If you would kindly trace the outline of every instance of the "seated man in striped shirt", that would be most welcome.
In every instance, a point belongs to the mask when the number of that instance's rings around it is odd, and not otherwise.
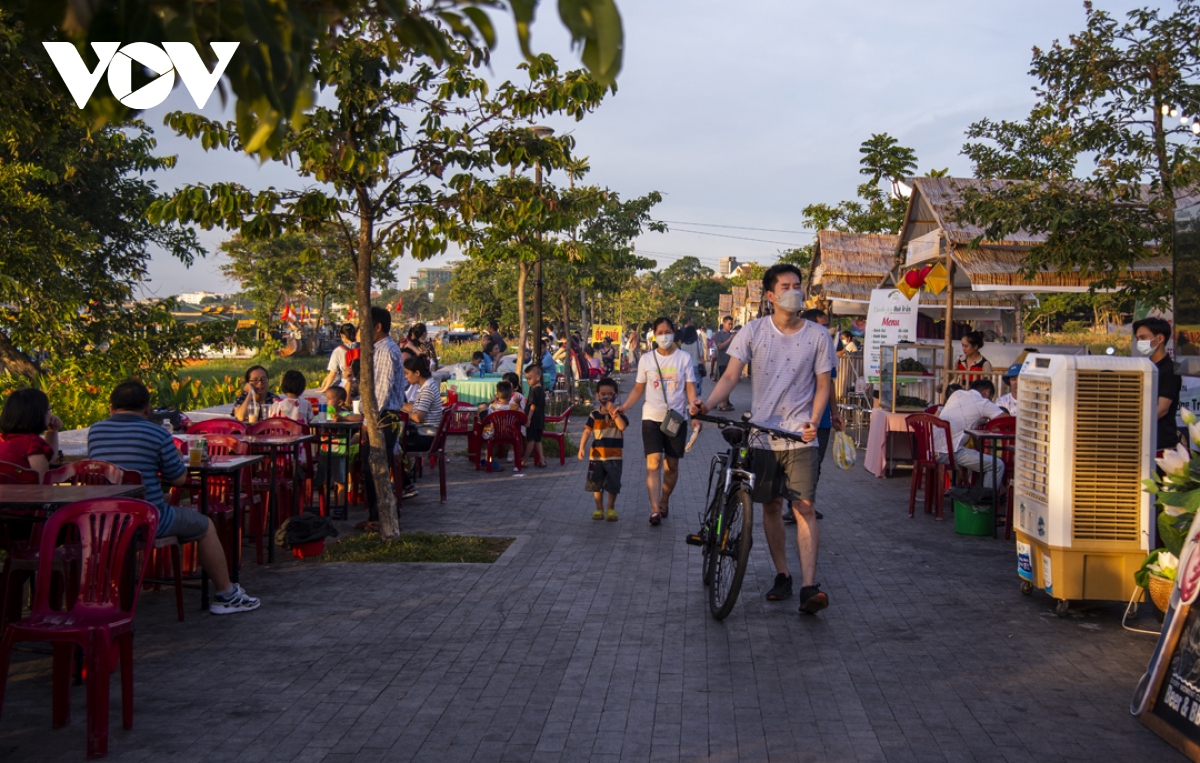
[[[92,459],[110,462],[124,469],[140,472],[145,489],[144,500],[156,506],[159,512],[158,537],[177,536],[180,543],[197,542],[199,563],[212,580],[216,592],[209,610],[214,614],[228,614],[251,611],[259,607],[261,601],[250,596],[237,584],[231,582],[223,549],[211,520],[197,511],[171,506],[164,501],[162,482],[176,487],[186,482],[186,469],[170,433],[147,419],[150,411],[150,393],[141,381],[131,380],[118,385],[110,396],[111,418],[92,425],[88,434],[88,456]]]

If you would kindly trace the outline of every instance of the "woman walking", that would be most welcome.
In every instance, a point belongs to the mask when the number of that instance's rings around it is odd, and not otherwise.
[[[669,514],[669,500],[679,476],[679,459],[684,456],[689,405],[698,399],[694,382],[695,372],[691,357],[674,346],[676,327],[669,317],[660,317],[653,322],[655,348],[643,354],[639,361],[635,386],[620,408],[622,414],[627,413],[645,393],[646,398],[642,411],[642,433],[647,471],[647,486],[650,503],[650,524],[656,526]]]

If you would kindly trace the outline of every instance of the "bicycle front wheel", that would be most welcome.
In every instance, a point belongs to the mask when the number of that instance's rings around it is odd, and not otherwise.
[[[748,561],[752,540],[753,509],[749,492],[743,487],[734,491],[729,497],[720,515],[715,541],[708,561],[711,572],[709,590],[710,611],[715,619],[722,620],[731,612],[741,588]]]

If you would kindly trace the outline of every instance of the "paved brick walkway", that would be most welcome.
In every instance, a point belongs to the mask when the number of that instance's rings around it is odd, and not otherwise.
[[[407,529],[517,536],[518,540],[495,565],[332,565],[290,562],[248,569],[242,580],[265,604],[254,614],[218,618],[190,610],[188,623],[175,622],[170,592],[144,595],[138,615],[135,730],[119,728],[119,683],[113,679],[112,760],[227,761],[615,761],[619,760],[886,761],[1176,760],[1181,758],[1127,714],[1130,695],[1154,641],[1119,628],[1120,606],[1103,606],[1055,618],[1045,598],[1019,595],[1011,543],[955,535],[951,523],[906,517],[907,479],[876,480],[861,469],[839,472],[828,457],[820,493],[822,552],[818,578],[831,597],[831,608],[814,619],[798,617],[796,600],[771,604],[761,598],[774,576],[760,529],[738,608],[723,624],[709,618],[698,573],[699,551],[682,543],[703,497],[708,459],[721,440],[709,432],[686,460],[671,516],[659,529],[649,528],[637,425],[630,429],[620,523],[593,522],[582,464],[573,460],[521,477],[476,473],[455,457],[450,470],[450,503],[439,505],[434,488],[406,507]],[[84,755],[83,690],[73,690],[73,724],[66,730],[50,731],[49,659],[18,653],[0,726],[0,761],[80,760]],[[734,402],[749,398],[743,383]]]

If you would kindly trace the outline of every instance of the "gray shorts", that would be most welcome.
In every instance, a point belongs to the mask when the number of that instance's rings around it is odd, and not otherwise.
[[[585,486],[585,490],[592,493],[603,492],[614,494],[620,494],[623,461],[613,460],[601,461],[592,459],[589,464]]]
[[[181,544],[199,541],[207,534],[209,523],[209,518],[198,511],[176,506],[174,510],[174,518],[170,525],[158,533],[159,537],[177,536],[178,540]]]
[[[759,503],[769,503],[779,496],[791,501],[815,501],[818,466],[818,448],[814,446],[797,449],[778,451],[753,448],[753,471],[756,479],[752,499]]]

